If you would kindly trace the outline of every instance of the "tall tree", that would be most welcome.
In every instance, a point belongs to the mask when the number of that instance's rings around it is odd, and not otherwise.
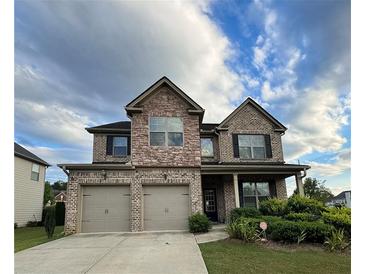
[[[61,191],[62,190],[66,190],[67,188],[67,183],[60,180],[55,182],[52,185],[53,190],[57,190]]]
[[[50,184],[50,182],[46,181],[45,184],[44,193],[43,204],[45,205],[49,200],[52,204],[54,201],[54,196],[52,188]]]
[[[329,199],[334,197],[334,196],[329,189],[325,187],[325,180],[321,182],[314,178],[309,177],[305,179],[303,187],[304,187],[304,193],[306,197],[320,201],[324,203]],[[294,190],[294,194],[298,194],[298,189]]]

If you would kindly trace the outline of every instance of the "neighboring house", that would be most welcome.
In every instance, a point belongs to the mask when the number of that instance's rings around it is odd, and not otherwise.
[[[343,205],[349,208],[351,208],[351,191],[344,191],[342,192],[328,201],[326,204],[328,206],[330,206]]]
[[[18,144],[14,142],[14,199],[15,197],[14,204],[15,209],[14,222],[21,226],[25,226],[28,221],[41,221],[42,217],[43,200],[46,168],[50,166],[49,164],[34,154],[24,148]]]
[[[236,207],[258,207],[260,201],[272,197],[287,198],[285,178],[295,176],[298,188],[303,196],[302,179],[310,167],[306,165],[284,164],[281,138],[287,129],[250,97],[220,123],[202,123],[205,110],[167,78],[163,77],[127,105],[125,109],[131,121],[123,121],[85,129],[94,136],[93,149],[93,162],[88,164],[58,164],[68,175],[65,234],[81,232],[112,231],[142,231],[187,229],[189,215],[198,212],[205,212],[212,221],[226,222],[232,209]]]
[[[67,200],[67,195],[65,191],[57,191],[57,194],[55,193],[56,194],[54,198],[54,199],[56,203],[59,202],[66,202]]]

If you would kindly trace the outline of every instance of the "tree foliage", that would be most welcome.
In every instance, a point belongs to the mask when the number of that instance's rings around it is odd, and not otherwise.
[[[304,193],[306,197],[320,201],[324,203],[329,199],[334,197],[334,196],[329,189],[325,187],[325,181],[320,182],[315,178],[314,178],[309,177],[305,179],[304,184]],[[299,193],[297,188],[294,192],[294,195]]]
[[[54,201],[54,194],[52,188],[50,184],[50,182],[46,181],[45,184],[44,193],[43,204],[46,205],[49,200],[52,204]]]
[[[57,190],[62,191],[67,189],[67,183],[60,180],[58,181],[57,181],[52,184],[52,188],[53,190]]]

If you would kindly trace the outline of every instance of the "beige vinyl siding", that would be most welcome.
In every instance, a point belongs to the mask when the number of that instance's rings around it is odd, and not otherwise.
[[[28,221],[41,221],[42,214],[43,200],[44,187],[45,179],[45,166],[39,164],[39,181],[35,181],[31,180],[31,176],[32,166],[33,162],[15,156],[14,163],[14,222],[18,224],[18,226],[25,226]]]

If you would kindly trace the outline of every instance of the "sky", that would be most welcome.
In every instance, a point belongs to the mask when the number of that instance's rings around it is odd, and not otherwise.
[[[334,194],[350,189],[351,125],[350,1],[342,0],[310,1],[299,0],[257,1],[130,2],[96,1],[15,1],[15,141],[53,165],[47,171],[47,181],[67,180],[65,173],[55,165],[59,163],[87,163],[92,161],[92,136],[83,128],[127,119],[124,106],[162,76],[168,77],[206,110],[203,122],[220,122],[249,96],[254,99],[288,128],[283,138],[284,157],[287,163],[298,163],[311,165],[308,176],[324,181]],[[295,188],[294,178],[287,178],[288,194],[292,193]]]

